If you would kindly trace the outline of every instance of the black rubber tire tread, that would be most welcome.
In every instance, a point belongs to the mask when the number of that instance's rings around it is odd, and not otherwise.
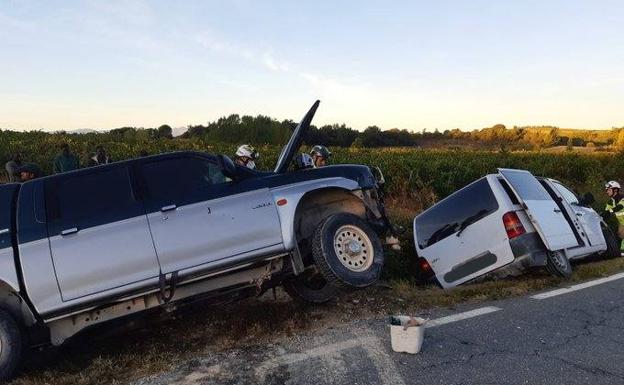
[[[602,226],[602,232],[606,242],[607,248],[601,255],[605,258],[616,258],[621,256],[621,253],[618,240],[617,238],[609,228]]]
[[[3,309],[0,309],[0,339],[2,346],[0,353],[0,382],[5,382],[11,379],[14,375],[21,362],[22,357],[22,353],[24,349],[24,337],[18,324],[10,313]]]
[[[546,260],[546,268],[549,273],[557,277],[570,278],[572,274],[572,267],[567,257],[565,258],[566,262],[566,266],[563,270],[557,263],[555,263],[552,256],[555,252],[548,252]]]
[[[308,285],[303,277],[296,277],[286,281],[283,284],[284,289],[289,296],[295,300],[308,303],[319,304],[327,303],[336,297],[339,293],[339,289],[327,282],[322,288],[318,289],[312,288]]]
[[[316,265],[320,272],[331,285],[341,289],[364,288],[372,285],[379,279],[383,265],[384,260],[383,249],[381,242],[376,234],[368,224],[358,216],[348,213],[338,213],[325,218],[317,227],[314,232],[312,239],[312,256]],[[369,237],[374,250],[374,258],[372,264],[367,270],[360,272],[354,272],[348,269],[339,261],[334,249],[334,233],[340,226],[349,224],[358,227]]]

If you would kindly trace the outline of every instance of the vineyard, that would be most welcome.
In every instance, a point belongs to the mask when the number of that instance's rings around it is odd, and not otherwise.
[[[527,169],[535,174],[559,179],[581,192],[591,191],[600,201],[602,197],[602,186],[606,180],[621,178],[624,167],[624,160],[621,156],[611,153],[580,154],[572,152],[551,153],[541,152],[500,152],[423,149],[413,147],[368,149],[351,147],[347,148],[332,148],[334,155],[333,163],[355,163],[379,166],[385,173],[389,194],[421,200],[417,206],[427,206],[479,177],[502,167]],[[171,139],[115,140],[106,134],[52,134],[41,132],[20,132],[0,131],[0,161],[5,162],[17,151],[22,151],[24,161],[37,163],[47,175],[51,172],[53,159],[60,143],[68,143],[84,165],[89,154],[100,144],[104,146],[113,160],[121,160],[136,157],[143,151],[154,154],[171,151],[188,150],[232,154],[236,146],[231,144],[210,144],[200,139]],[[260,169],[270,169],[275,164],[280,148],[274,145],[257,146],[262,156],[259,162]]]

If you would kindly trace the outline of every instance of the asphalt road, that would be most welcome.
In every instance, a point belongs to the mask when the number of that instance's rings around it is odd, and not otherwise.
[[[171,373],[139,381],[139,384],[319,384],[544,384],[624,384],[624,279],[617,279],[598,285],[540,299],[525,297],[431,312],[425,316],[439,320],[426,330],[424,343],[420,354],[395,353],[391,351],[387,319],[356,322],[273,345],[255,346],[197,359]],[[455,321],[456,315],[475,310],[486,314]]]

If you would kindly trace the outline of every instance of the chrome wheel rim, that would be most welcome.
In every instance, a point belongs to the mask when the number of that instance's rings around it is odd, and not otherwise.
[[[344,225],[337,230],[334,237],[334,249],[339,261],[348,269],[355,272],[363,271],[367,269],[371,266],[374,259],[374,251],[371,241],[364,231],[357,227],[352,225]]]

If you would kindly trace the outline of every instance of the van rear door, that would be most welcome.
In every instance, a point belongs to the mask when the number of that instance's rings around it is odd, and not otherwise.
[[[505,169],[499,169],[499,173],[509,184],[519,199],[527,214],[547,248],[552,251],[565,249],[578,246],[578,241],[570,225],[557,204],[551,197],[546,190],[536,178],[529,172],[525,170]]]
[[[425,258],[433,270],[441,286],[445,288],[453,287],[511,263],[514,257],[503,222],[503,215],[506,210],[504,206],[500,206],[493,192],[488,178],[484,177],[461,189],[438,203],[416,217],[414,221],[414,235],[418,256]]]

